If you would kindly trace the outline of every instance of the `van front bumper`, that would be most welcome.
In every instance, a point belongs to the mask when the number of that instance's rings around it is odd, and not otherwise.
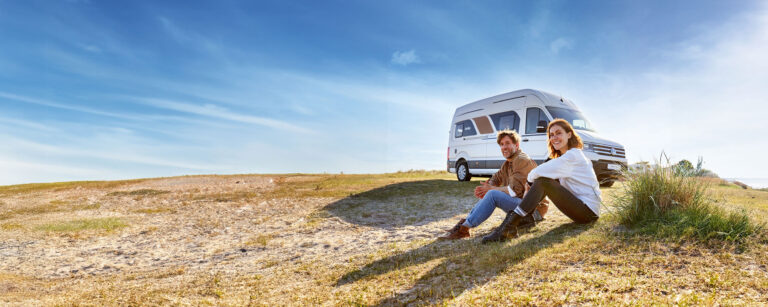
[[[627,164],[622,162],[607,160],[600,160],[596,161],[592,161],[593,167],[598,180],[606,179],[607,178],[614,179],[618,179],[621,175],[621,171],[627,169]]]

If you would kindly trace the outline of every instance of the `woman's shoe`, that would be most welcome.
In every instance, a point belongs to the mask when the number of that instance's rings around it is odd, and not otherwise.
[[[481,242],[484,244],[494,242],[502,242],[518,236],[517,231],[517,227],[523,219],[523,217],[513,212],[509,212],[503,222],[491,233],[488,235],[483,237]]]

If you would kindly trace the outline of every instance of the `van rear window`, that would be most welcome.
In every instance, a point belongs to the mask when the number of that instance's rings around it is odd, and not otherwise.
[[[468,136],[475,135],[477,134],[471,120],[466,120],[455,124],[455,138],[463,137]]]

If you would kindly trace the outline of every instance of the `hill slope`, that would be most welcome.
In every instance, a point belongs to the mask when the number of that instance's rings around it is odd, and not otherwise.
[[[659,241],[618,226],[608,213],[593,225],[575,225],[553,207],[545,221],[517,239],[502,244],[480,245],[479,238],[504,218],[498,211],[467,240],[440,243],[433,239],[467,213],[476,202],[471,191],[480,182],[459,182],[444,172],[407,172],[375,175],[264,175],[194,176],[110,182],[78,182],[0,187],[0,302],[15,304],[206,304],[225,305],[262,304],[266,305],[347,304],[398,305],[405,303],[428,304],[524,304],[547,305],[572,304],[768,304],[768,248],[765,241],[755,240],[742,252],[729,245],[708,248],[694,242]],[[768,220],[768,192],[738,189],[728,185],[715,185],[713,189],[721,205],[749,210],[757,222]],[[616,187],[603,190],[608,206]]]

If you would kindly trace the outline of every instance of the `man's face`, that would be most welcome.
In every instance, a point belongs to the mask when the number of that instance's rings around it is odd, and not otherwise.
[[[499,144],[503,156],[507,159],[511,158],[513,154],[517,152],[519,148],[519,144],[514,144],[511,138],[507,136],[504,136]]]

